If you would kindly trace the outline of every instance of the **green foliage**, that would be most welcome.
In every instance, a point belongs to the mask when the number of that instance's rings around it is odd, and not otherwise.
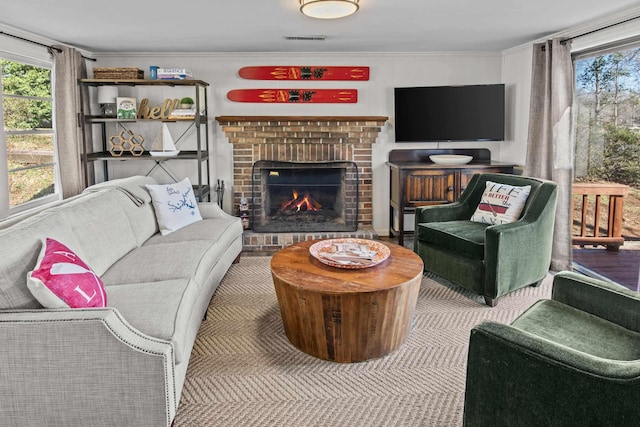
[[[634,130],[612,126],[606,126],[605,141],[604,158],[602,166],[598,169],[597,174],[602,179],[613,182],[635,186],[640,186],[640,132]]]
[[[581,68],[581,72],[579,72],[577,80],[582,87],[593,93],[599,93],[607,88],[615,80],[609,63],[610,55],[606,55],[588,59],[584,61]]]
[[[9,129],[22,130],[41,128],[52,128],[51,76],[51,70],[2,59],[0,65],[2,75],[5,128]]]
[[[576,89],[573,107],[575,112],[575,172],[577,178],[614,181],[619,177],[625,182],[636,182],[633,160],[636,147],[633,129],[640,127],[640,47],[628,48],[599,56],[576,60]]]
[[[182,104],[194,104],[194,100],[190,97],[185,97],[180,100],[181,105]]]

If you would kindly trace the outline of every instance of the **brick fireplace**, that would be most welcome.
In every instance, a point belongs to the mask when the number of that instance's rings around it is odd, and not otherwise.
[[[233,199],[234,213],[238,214],[237,210],[241,198],[246,197],[251,204],[252,190],[252,169],[255,162],[262,161],[301,162],[313,163],[338,161],[353,162],[357,166],[358,172],[359,188],[357,230],[353,232],[328,231],[318,232],[260,233],[250,230],[245,230],[243,246],[245,251],[272,251],[299,241],[322,238],[351,237],[372,238],[376,237],[372,227],[372,168],[371,164],[372,146],[388,117],[379,116],[221,116],[216,117],[229,141],[233,146]]]

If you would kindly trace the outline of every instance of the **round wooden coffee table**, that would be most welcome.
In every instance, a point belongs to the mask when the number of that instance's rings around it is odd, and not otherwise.
[[[272,276],[286,334],[290,342],[299,349],[312,356],[336,362],[356,362],[380,357],[397,349],[405,342],[410,330],[423,272],[423,261],[412,251],[401,246],[385,242],[391,252],[389,258],[375,266],[362,269],[345,269],[328,266],[315,259],[309,252],[309,247],[317,241],[305,241],[285,248],[275,254],[271,261]]]

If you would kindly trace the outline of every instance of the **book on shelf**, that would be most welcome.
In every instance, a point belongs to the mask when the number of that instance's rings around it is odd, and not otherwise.
[[[195,108],[190,108],[192,109],[175,109],[171,111],[168,117],[169,120],[179,120],[194,119],[197,112]]]
[[[187,69],[179,68],[159,68],[157,71],[157,79],[162,80],[190,80],[194,78],[191,71]]]
[[[171,112],[172,115],[193,116],[196,114],[196,109],[194,108],[190,108],[186,109],[173,109]]]

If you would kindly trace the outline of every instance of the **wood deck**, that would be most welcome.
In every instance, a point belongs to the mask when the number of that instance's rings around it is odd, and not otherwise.
[[[604,248],[574,248],[573,255],[574,269],[588,275],[603,277],[635,291],[640,291],[640,246],[626,243],[618,252],[608,251]],[[625,248],[625,246],[630,246],[630,248]]]

